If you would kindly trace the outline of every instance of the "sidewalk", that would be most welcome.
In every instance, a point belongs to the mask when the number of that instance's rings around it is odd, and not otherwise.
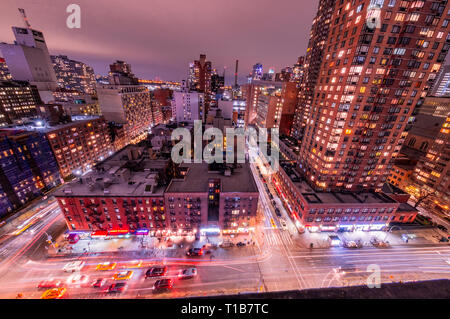
[[[86,255],[91,256],[111,255],[122,256],[129,258],[133,257],[164,258],[184,258],[186,255],[186,250],[190,248],[200,248],[205,246],[205,256],[212,260],[215,258],[224,258],[248,256],[255,253],[248,253],[253,246],[249,244],[252,240],[252,235],[240,235],[232,238],[228,235],[224,236],[201,236],[200,240],[195,240],[194,236],[187,237],[177,236],[171,240],[167,241],[163,239],[160,242],[157,237],[143,236],[131,236],[128,238],[114,238],[108,239],[100,238],[92,239],[89,237],[85,239],[81,239],[75,244],[69,244],[64,238],[63,234],[54,242],[56,247],[50,246],[47,253],[51,257],[73,257]],[[243,247],[222,248],[213,246],[219,244],[224,241],[229,241],[234,243],[241,242],[248,243]],[[206,253],[209,249],[210,253]]]
[[[418,230],[395,230],[390,232],[380,231],[358,231],[337,233],[335,232],[310,232],[307,230],[302,234],[295,235],[295,239],[301,248],[309,248],[311,243],[313,243],[313,248],[331,248],[331,242],[328,236],[338,236],[343,244],[344,241],[361,241],[366,246],[372,246],[371,241],[374,237],[379,241],[388,242],[390,246],[401,246],[422,245],[426,244],[433,245],[437,244],[448,245],[449,243],[438,241],[443,236],[443,232],[435,229],[420,229]],[[402,234],[411,234],[416,237],[405,242],[402,238]]]

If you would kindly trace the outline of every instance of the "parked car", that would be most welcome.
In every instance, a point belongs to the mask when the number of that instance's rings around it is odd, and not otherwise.
[[[242,242],[238,242],[236,245],[236,246],[241,247],[246,246],[246,244]]]
[[[270,199],[274,199],[274,196],[270,193],[269,192],[269,197]]]
[[[344,247],[349,248],[360,248],[360,244],[359,246],[358,243],[354,241],[347,241],[344,243]]]
[[[195,277],[197,274],[197,269],[193,267],[189,268],[183,270],[180,270],[179,275],[178,273],[178,278],[183,279],[189,279]]]
[[[280,211],[276,206],[275,211],[276,215],[279,217],[281,217],[282,216]]]
[[[287,224],[285,220],[281,218],[279,220],[281,225],[284,230],[288,229],[287,228]]]
[[[81,270],[85,264],[85,262],[83,261],[75,261],[67,263],[63,268],[63,271],[68,272],[70,272],[81,271]]]
[[[223,242],[218,246],[222,248],[227,248],[234,247],[234,243],[229,241],[225,241]]]
[[[161,279],[156,281],[153,287],[155,291],[169,290],[173,288],[173,281],[170,279]]]
[[[445,232],[447,232],[447,228],[445,226],[441,225],[437,225],[437,228]]]
[[[190,248],[186,253],[187,256],[202,256],[203,254],[203,249],[201,248]]]
[[[167,272],[167,266],[163,266],[159,267],[154,267],[150,268],[146,271],[145,278],[165,276]]]
[[[449,242],[449,239],[445,237],[443,237],[438,241],[441,242]]]

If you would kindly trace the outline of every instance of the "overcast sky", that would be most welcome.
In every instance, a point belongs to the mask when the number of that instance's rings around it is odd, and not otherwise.
[[[1,0],[2,6],[0,17],[0,42],[13,42],[12,26],[24,26],[17,8],[24,8],[32,27],[43,32],[51,54],[63,54],[91,65],[97,74],[107,74],[109,64],[118,58],[131,64],[133,72],[140,78],[152,79],[158,77],[164,80],[183,80],[187,75],[189,62],[198,59],[199,53],[205,53],[216,69],[220,72],[227,66],[227,84],[232,84],[235,60],[239,58],[239,79],[242,83],[254,64],[261,61],[265,72],[272,66],[278,71],[285,66],[294,64],[299,56],[305,54],[311,23],[316,12],[318,0],[68,0]],[[66,7],[73,2],[81,6],[81,29],[69,29],[66,25],[67,16]]]

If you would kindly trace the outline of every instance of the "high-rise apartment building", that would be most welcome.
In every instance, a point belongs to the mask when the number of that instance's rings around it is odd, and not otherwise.
[[[61,177],[65,178],[74,175],[80,175],[89,170],[98,162],[109,156],[115,151],[111,141],[107,123],[103,117],[99,117],[79,116],[71,121],[52,124],[43,120],[37,121],[35,125],[28,125],[18,126],[3,130],[13,132],[17,130],[29,132],[36,132],[45,136],[49,143],[59,168]]]
[[[95,90],[96,82],[95,76],[93,68],[85,64],[85,63],[73,60],[64,55],[57,56],[51,56],[51,58],[55,72],[57,80],[58,86],[65,89],[70,90],[75,90],[82,93],[89,94],[95,94]]]
[[[413,178],[421,190],[425,191],[426,194],[421,194],[422,196],[426,196],[425,200],[429,204],[426,206],[435,211],[443,213],[448,216],[449,212],[450,196],[450,114],[449,114],[442,126],[433,144],[430,146],[426,155],[420,159],[413,174]]]
[[[294,64],[293,68],[293,72],[292,76],[290,80],[299,84],[302,82],[304,74],[304,56],[300,56],[298,59],[296,64]]]
[[[106,120],[125,125],[131,142],[137,142],[145,138],[149,130],[153,123],[151,94],[146,87],[139,85],[97,85],[97,92],[101,111]]]
[[[199,60],[195,60],[194,62],[190,63],[189,74],[189,88],[193,91],[201,92],[207,95],[211,92],[211,79],[212,67],[211,62],[206,60],[206,54],[201,54]]]
[[[15,44],[0,43],[0,49],[7,64],[13,79],[21,81],[27,81],[38,88],[42,100],[46,103],[53,99],[51,92],[57,88],[57,81],[53,66],[43,33],[33,29],[28,24],[26,28],[16,27],[12,27],[15,38]],[[24,14],[24,10],[20,11]]]
[[[218,71],[214,69],[211,76],[211,92],[217,94],[221,93],[222,89],[225,85],[225,79],[224,75],[220,75],[216,72]]]
[[[131,142],[135,143],[146,138],[149,128],[154,125],[153,112],[160,118],[156,111],[153,110],[151,93],[147,87],[139,84],[138,80],[131,71],[130,65],[122,61],[117,61],[110,66],[109,85],[97,84],[97,93],[101,111],[106,120],[119,124],[123,124]]]
[[[138,85],[139,81],[132,72],[130,64],[123,61],[118,60],[110,65],[109,80],[109,84],[120,85]]]
[[[243,99],[247,100],[246,101],[246,106],[245,115],[244,119],[245,125],[251,124],[255,122],[257,116],[258,102],[259,95],[269,90],[281,90],[282,82],[251,80],[253,82],[242,85],[241,87]]]
[[[450,96],[450,65],[446,65],[441,68],[441,69],[437,78],[434,84],[433,85],[430,95],[433,96],[441,97]]]
[[[251,77],[252,80],[261,80],[263,75],[263,65],[260,63],[255,63],[257,64],[253,65]]]
[[[343,1],[321,0],[313,24],[305,61],[305,77],[297,111],[299,115],[292,136],[302,137],[300,165],[301,170],[312,187],[319,190],[345,190],[349,191],[380,190],[390,172],[392,161],[400,149],[406,135],[405,128],[414,108],[426,95],[444,60],[449,46],[446,42],[448,38],[447,26],[450,6],[446,1],[396,1],[370,0],[349,2]]]
[[[204,123],[206,118],[205,105],[205,95],[202,93],[190,91],[186,89],[182,91],[173,93],[173,106],[172,111],[175,118],[177,122],[192,122],[196,120],[200,120]]]
[[[40,98],[39,93],[36,87],[24,81],[0,81],[0,127],[11,124],[23,118],[34,117],[37,113],[36,109],[42,102]]]
[[[7,81],[12,79],[11,75],[7,66],[6,61],[2,58],[0,58],[0,81]]]
[[[0,130],[0,217],[19,208],[32,199],[40,195],[61,183],[58,166],[45,134],[37,132],[28,132],[20,130]]]

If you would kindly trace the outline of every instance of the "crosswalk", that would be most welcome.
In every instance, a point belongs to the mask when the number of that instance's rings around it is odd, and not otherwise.
[[[274,246],[281,246],[284,244],[283,243],[289,246],[295,244],[290,234],[286,231],[269,230],[265,232],[265,234],[264,239],[265,243],[273,247]]]

